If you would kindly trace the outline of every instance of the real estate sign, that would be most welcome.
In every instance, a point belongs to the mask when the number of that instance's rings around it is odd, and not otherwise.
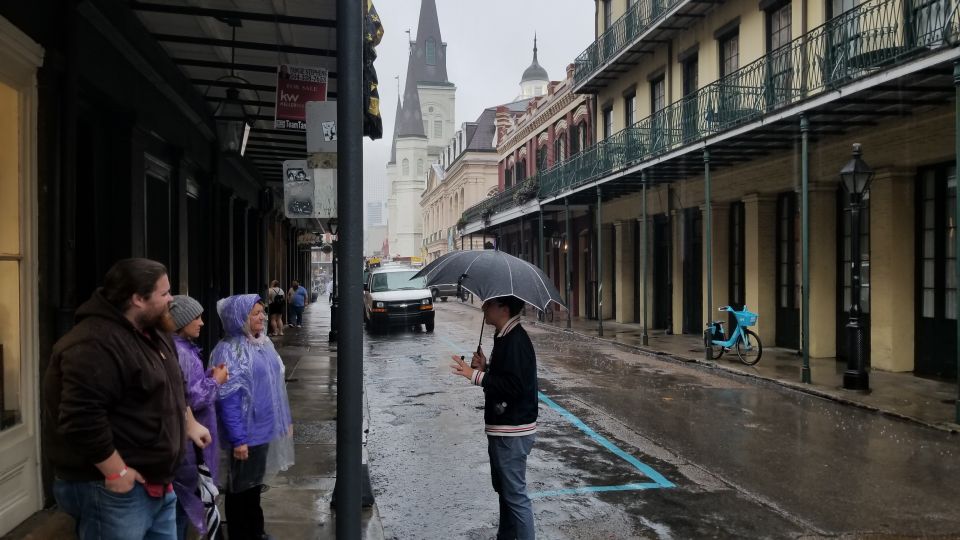
[[[277,74],[275,110],[275,128],[304,131],[306,127],[306,103],[312,101],[326,101],[327,93],[328,71],[323,68],[319,68],[286,64],[279,64]]]

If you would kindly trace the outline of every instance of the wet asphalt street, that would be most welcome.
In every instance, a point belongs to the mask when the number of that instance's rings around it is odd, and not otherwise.
[[[526,325],[538,353],[541,399],[537,442],[529,459],[527,476],[539,538],[704,538],[923,537],[960,538],[960,437],[756,381],[631,353],[601,343]],[[468,354],[476,347],[481,315],[475,308],[449,301],[438,304],[436,330],[432,334],[402,330],[365,337],[365,379],[370,427],[368,444],[372,481],[386,538],[408,539],[495,538],[498,506],[490,482],[482,415],[482,391],[448,371],[450,354]],[[484,331],[484,351],[491,351],[492,331]]]

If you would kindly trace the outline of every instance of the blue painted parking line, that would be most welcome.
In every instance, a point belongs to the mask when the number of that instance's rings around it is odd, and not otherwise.
[[[543,393],[538,391],[539,399],[596,442],[618,457],[627,462],[652,481],[648,483],[633,483],[616,486],[592,486],[530,493],[529,498],[541,498],[575,494],[669,488],[676,486],[651,467],[626,452],[588,426],[576,416],[559,405]],[[456,343],[442,335],[434,335],[448,345],[454,352],[467,349],[461,345]]]

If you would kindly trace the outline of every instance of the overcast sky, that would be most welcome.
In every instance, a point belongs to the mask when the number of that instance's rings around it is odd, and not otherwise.
[[[436,0],[442,38],[447,43],[447,63],[448,79],[457,86],[455,126],[475,120],[485,108],[512,101],[519,93],[519,83],[523,72],[531,63],[534,31],[538,38],[538,59],[553,81],[565,78],[565,69],[593,40],[594,3],[590,0]],[[401,89],[405,81],[408,53],[408,28],[415,40],[421,0],[373,0],[386,32],[377,50],[378,56],[375,65],[379,80],[384,137],[377,141],[364,140],[364,174],[366,187],[374,181],[385,182],[397,101],[397,82],[393,77],[400,76]],[[369,200],[370,188],[365,188],[365,199]]]

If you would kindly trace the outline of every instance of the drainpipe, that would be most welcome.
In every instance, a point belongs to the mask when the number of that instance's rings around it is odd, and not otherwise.
[[[811,376],[809,347],[810,337],[809,333],[810,299],[809,237],[810,233],[809,216],[809,157],[808,153],[809,121],[805,115],[801,115],[800,119],[801,141],[801,177],[802,185],[801,189],[802,221],[802,278],[801,315],[802,319],[801,338],[802,358],[801,383],[812,383]]]
[[[705,148],[703,152],[704,170],[705,179],[704,184],[706,212],[705,224],[706,232],[706,259],[707,281],[707,294],[706,311],[708,321],[712,316],[713,289],[712,228],[712,212],[711,189],[710,162],[710,157],[709,150]],[[712,360],[711,347],[705,346],[705,359]]]
[[[596,242],[597,278],[597,299],[598,333],[599,337],[603,337],[603,292],[602,237],[602,188],[598,185],[597,190],[596,232]]]
[[[642,232],[643,236],[642,243],[642,263],[643,285],[643,307],[641,345],[648,346],[648,341],[647,299],[648,287],[648,271],[647,267],[648,261],[648,226],[647,183],[648,179],[646,170],[641,173],[642,189],[643,223]]]
[[[572,282],[572,245],[570,216],[569,199],[564,197],[565,213],[565,225],[566,229],[565,244],[566,248],[565,287],[565,301],[568,309],[567,324],[569,330],[572,326],[572,309],[571,304]]]

